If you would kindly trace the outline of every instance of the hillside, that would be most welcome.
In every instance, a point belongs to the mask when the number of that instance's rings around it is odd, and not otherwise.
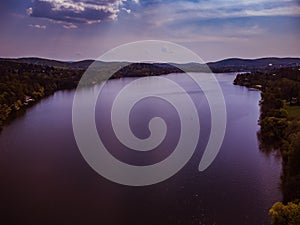
[[[284,58],[268,57],[270,58],[249,59],[233,58],[225,59],[220,61],[214,62],[208,62],[207,65],[213,72],[229,72],[252,71],[257,71],[261,70],[270,69],[300,66],[300,58],[292,58],[288,57]],[[30,57],[32,58],[0,59],[2,61],[23,63],[30,64],[45,66],[50,66],[63,68],[76,69],[86,69],[95,61],[91,60],[85,60],[73,62],[61,61],[48,59],[38,58]],[[207,72],[207,67],[203,64],[196,63],[178,64],[169,62],[169,64],[165,63],[155,63],[156,66],[161,67],[170,67],[174,66],[188,72],[195,72],[199,71],[203,72]],[[109,67],[111,66],[115,67],[117,65],[127,65],[130,63],[122,62],[106,62],[98,61],[97,66]]]

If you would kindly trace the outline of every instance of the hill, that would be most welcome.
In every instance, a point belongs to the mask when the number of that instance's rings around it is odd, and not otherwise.
[[[222,60],[220,61],[207,63],[211,66],[216,66],[220,67],[225,66],[255,66],[259,67],[266,66],[279,66],[277,67],[284,66],[299,66],[300,64],[300,58],[292,58],[288,57],[284,58],[269,57],[269,58],[250,59],[232,58]]]
[[[163,68],[174,67],[174,66],[188,72],[199,72],[197,71],[207,72],[207,68],[206,65],[214,72],[230,72],[253,71],[290,67],[295,67],[300,66],[300,58],[293,58],[289,57],[283,58],[270,57],[266,58],[250,59],[233,58],[225,59],[220,61],[212,62],[208,62],[205,66],[205,64],[193,63],[193,62],[185,64],[167,63],[153,63],[153,65]],[[95,60],[85,60],[73,62],[53,60],[49,59],[38,58],[30,57],[32,58],[0,59],[2,61],[14,62],[30,64],[45,66],[50,66],[62,68],[77,69],[87,69]],[[96,66],[102,66],[107,68],[111,66],[115,67],[118,65],[122,66],[130,64],[128,62],[107,62],[97,61]]]

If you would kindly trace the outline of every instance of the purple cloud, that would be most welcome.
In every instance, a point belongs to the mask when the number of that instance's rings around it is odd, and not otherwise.
[[[35,0],[30,8],[27,9],[27,14],[33,17],[38,17],[50,19],[50,20],[64,22],[70,24],[74,24],[78,23],[87,24],[99,23],[105,20],[116,20],[120,11],[120,6],[122,6],[126,0],[89,0],[85,1],[71,0]]]

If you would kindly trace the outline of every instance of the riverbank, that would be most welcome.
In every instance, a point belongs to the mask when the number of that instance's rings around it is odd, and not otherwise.
[[[298,203],[300,196],[300,70],[297,66],[296,68],[280,69],[266,72],[241,74],[236,77],[234,84],[244,86],[251,88],[257,88],[262,91],[262,98],[260,103],[261,107],[261,113],[259,123],[261,127],[258,137],[260,141],[260,149],[263,151],[275,151],[279,152],[282,158],[282,165],[281,188],[283,195],[283,203],[288,205],[286,206],[280,203],[276,203],[269,212],[272,217],[272,224],[300,224],[300,203]],[[286,223],[279,223],[278,221],[283,218]],[[289,223],[293,220],[296,220],[296,223]]]
[[[0,128],[9,121],[13,119],[15,115],[29,107],[35,103],[59,90],[70,89],[75,88],[83,72],[80,70],[63,68],[44,65],[38,65],[0,60],[0,69],[1,73],[0,80]]]

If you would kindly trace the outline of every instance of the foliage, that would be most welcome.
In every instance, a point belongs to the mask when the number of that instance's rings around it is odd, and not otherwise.
[[[269,213],[271,217],[271,224],[274,225],[299,225],[300,223],[300,201],[297,205],[297,203],[290,202],[286,205],[285,205],[280,202],[276,202],[269,211]]]
[[[82,74],[82,71],[73,69],[57,68],[44,65],[36,65],[24,63],[20,63],[11,61],[0,60],[0,128],[13,113],[25,108],[34,101],[38,101],[43,98],[54,93],[56,90],[75,88]]]
[[[282,200],[285,202],[293,201],[300,198],[300,68],[287,68],[283,69],[278,69],[273,71],[239,74],[235,80],[234,84],[250,87],[258,87],[262,90],[261,111],[260,119],[259,123],[261,127],[259,135],[262,150],[269,149],[276,149],[282,154],[282,165],[283,171],[281,179],[281,185],[284,199]],[[290,202],[286,206],[281,203],[276,203],[270,211],[273,225],[296,225],[300,224],[300,206]]]
[[[288,115],[289,119],[294,120],[292,119],[300,120],[300,106],[292,106],[286,105],[286,107],[285,108],[288,113]]]

